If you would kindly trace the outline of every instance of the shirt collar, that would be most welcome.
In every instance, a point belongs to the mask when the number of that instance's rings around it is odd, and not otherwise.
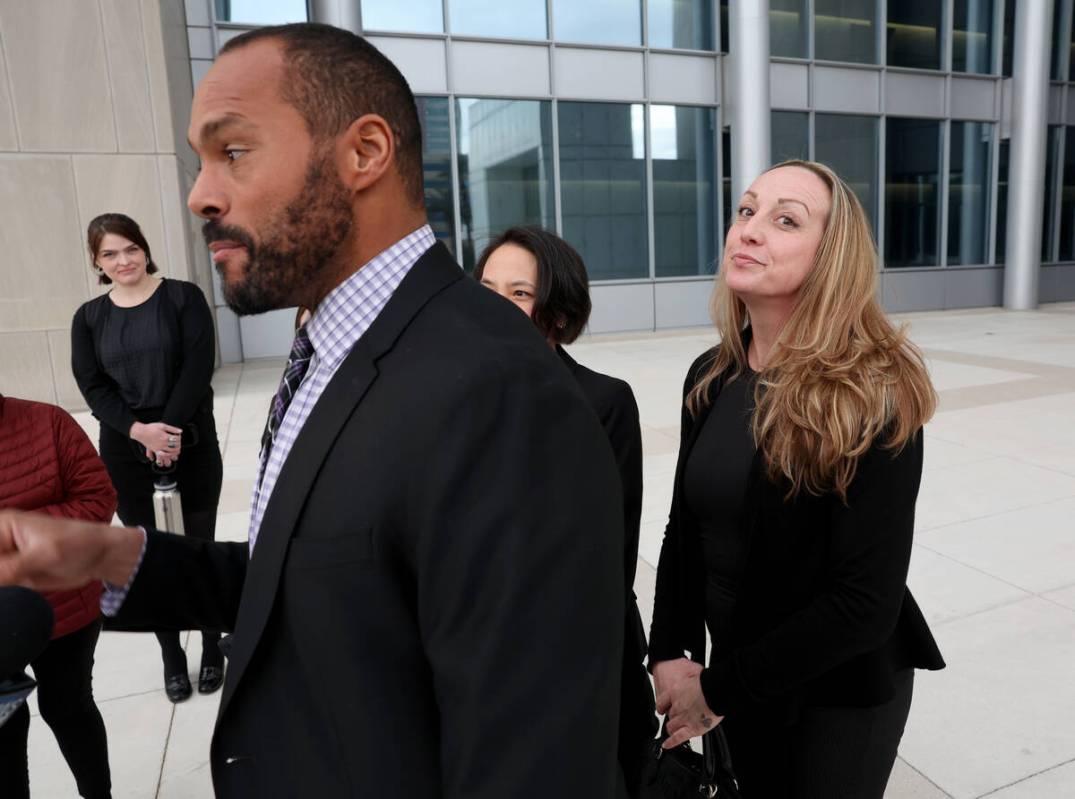
[[[317,359],[332,368],[342,360],[384,307],[402,280],[418,260],[437,241],[430,226],[426,224],[391,245],[365,264],[328,294],[317,307],[306,326]]]

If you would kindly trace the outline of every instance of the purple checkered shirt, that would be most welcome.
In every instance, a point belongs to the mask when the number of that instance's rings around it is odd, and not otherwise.
[[[335,372],[364,332],[371,326],[403,279],[417,261],[436,241],[429,225],[424,225],[383,251],[337,287],[321,302],[306,326],[314,351],[309,367],[287,410],[276,436],[267,462],[262,462],[252,499],[249,532],[249,546],[252,553],[265,509],[276,481],[289,452],[310,413]],[[126,586],[118,587],[106,583],[101,602],[102,612],[111,617],[118,612],[141,565],[141,557]]]
[[[372,324],[412,266],[436,242],[431,227],[425,225],[387,248],[338,286],[320,303],[306,326],[314,351],[309,367],[287,410],[266,460],[263,449],[259,481],[255,485],[251,505],[249,544],[252,555],[265,510],[280,472],[295,441],[314,406],[337,369],[361,336]]]

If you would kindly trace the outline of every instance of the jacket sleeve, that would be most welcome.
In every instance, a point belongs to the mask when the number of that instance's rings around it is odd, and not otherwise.
[[[460,380],[460,396],[446,400],[436,445],[412,482],[417,550],[418,625],[431,671],[440,717],[444,798],[449,799],[540,799],[544,797],[612,797],[615,787],[625,589],[622,566],[623,528],[619,482],[605,433],[569,376],[526,353],[515,363],[483,363],[474,379]]]
[[[702,673],[702,686],[708,705],[719,714],[735,713],[742,705],[768,701],[789,692],[855,656],[880,648],[893,635],[905,593],[912,543],[915,505],[922,470],[923,436],[921,429],[897,455],[877,442],[862,459],[848,492],[847,505],[836,503],[829,540],[827,589],[811,602],[756,641],[738,649]]]
[[[681,440],[674,480],[673,497],[658,562],[653,613],[649,645],[649,668],[662,661],[684,657],[686,651],[692,649],[692,637],[684,632],[689,626],[691,618],[704,617],[704,608],[694,606],[688,597],[689,581],[695,576],[689,566],[692,560],[685,555],[685,535],[679,510],[681,504],[680,489],[686,446],[691,436],[693,420],[686,402],[687,395],[697,382],[705,365],[712,356],[712,349],[701,356],[691,365],[684,382],[681,409]],[[701,651],[691,651],[692,658],[701,662],[705,653]]]
[[[85,433],[73,418],[60,408],[54,408],[52,415],[52,433],[60,467],[62,500],[39,508],[39,512],[54,516],[110,523],[116,509],[117,497],[106,468]]]
[[[211,381],[215,364],[215,340],[212,316],[206,300],[200,289],[192,284],[184,284],[183,289],[187,293],[178,319],[181,336],[182,361],[178,377],[162,415],[162,421],[171,425],[182,426],[189,422],[205,397]]]
[[[88,323],[83,305],[73,317],[71,336],[72,356],[72,371],[79,388],[91,411],[102,422],[125,436],[129,436],[131,426],[137,421],[135,415],[123,399],[115,382],[103,370],[97,358],[94,342],[93,332]]]
[[[623,492],[623,509],[625,544],[625,577],[627,590],[633,589],[638,555],[641,513],[643,494],[643,454],[638,407],[632,391],[626,383],[618,381],[619,390],[602,421],[613,450]]]
[[[249,550],[247,542],[213,542],[147,529],[146,549],[140,566],[114,622],[117,628],[129,631],[201,630],[209,632],[231,633],[234,628],[247,567]]]

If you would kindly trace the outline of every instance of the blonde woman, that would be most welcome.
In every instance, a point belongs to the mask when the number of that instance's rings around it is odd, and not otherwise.
[[[876,300],[876,251],[863,210],[848,186],[827,167],[813,162],[788,161],[763,173],[744,194],[729,233],[712,303],[721,343],[694,361],[685,381],[681,446],[671,511],[659,563],[650,652],[659,712],[667,714],[668,748],[723,724],[744,797],[882,797],[909,711],[914,668],[941,669],[944,661],[906,584],[923,450],[922,429],[937,401],[920,354],[886,318]],[[705,627],[713,640],[705,669]]]

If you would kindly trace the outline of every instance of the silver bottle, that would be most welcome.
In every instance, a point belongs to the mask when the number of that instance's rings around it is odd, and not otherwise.
[[[156,529],[160,531],[165,531],[181,535],[185,534],[180,494],[174,474],[163,474],[158,476],[154,484],[153,503]]]

